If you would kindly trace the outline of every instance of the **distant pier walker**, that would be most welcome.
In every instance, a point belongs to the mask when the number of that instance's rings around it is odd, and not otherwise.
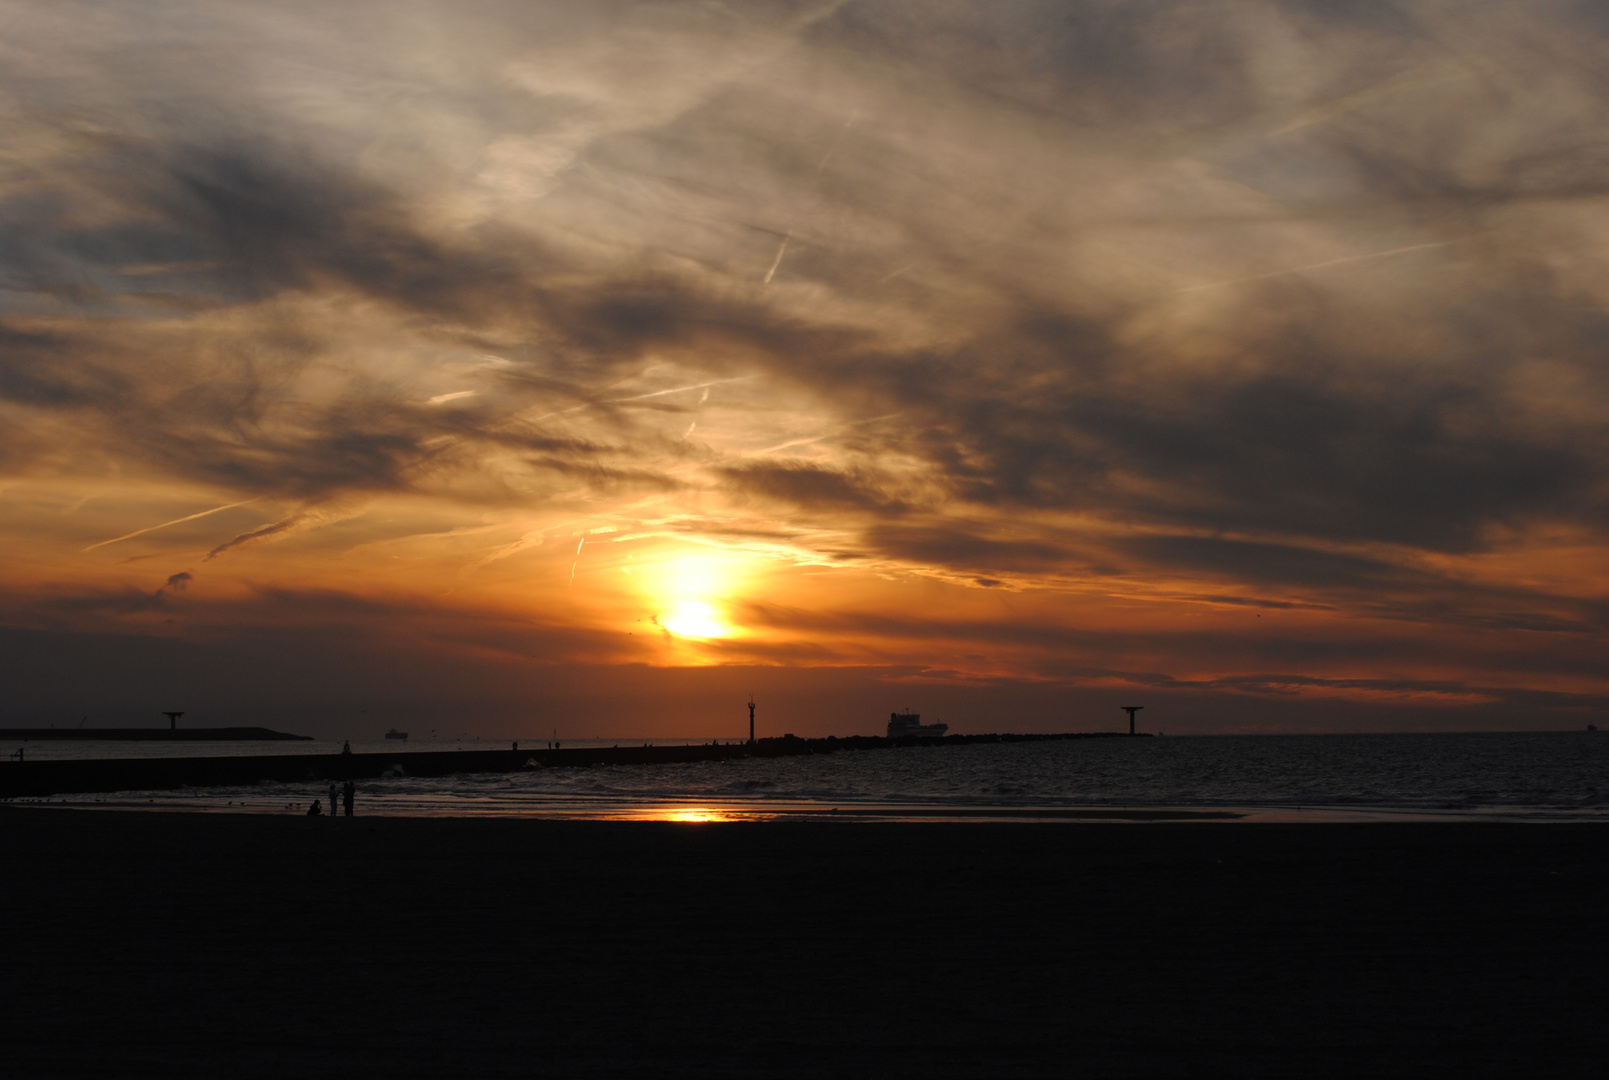
[[[1135,721],[1136,719],[1136,713],[1144,708],[1143,706],[1124,706],[1119,708],[1128,713],[1129,721],[1129,735],[1136,735]]]
[[[941,737],[948,731],[948,724],[938,723],[923,726],[920,722],[920,713],[891,713],[886,736],[891,739],[907,737]]]

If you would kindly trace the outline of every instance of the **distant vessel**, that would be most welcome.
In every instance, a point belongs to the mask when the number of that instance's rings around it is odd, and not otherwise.
[[[408,737],[408,733],[399,731],[392,727],[384,736],[385,739],[392,740],[406,740]]]
[[[910,713],[892,713],[887,730],[887,737],[891,739],[907,737],[942,737],[948,730],[947,724],[940,723],[925,725],[920,724],[920,714]]]

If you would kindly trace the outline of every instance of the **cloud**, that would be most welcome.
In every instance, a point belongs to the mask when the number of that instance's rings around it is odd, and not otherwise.
[[[1384,589],[1403,584],[1407,574],[1387,562],[1345,553],[1335,553],[1264,543],[1237,542],[1220,538],[1158,535],[1131,538],[1123,543],[1123,549],[1159,566],[1213,574],[1241,582],[1279,586],[1305,584],[1310,586]]]
[[[1052,571],[1067,567],[1075,556],[1065,547],[1049,542],[983,535],[960,524],[937,526],[880,524],[868,531],[867,538],[873,550],[920,564],[983,571],[1015,571],[1029,573]]]
[[[875,483],[866,478],[853,476],[805,462],[770,461],[725,467],[720,472],[730,486],[739,492],[761,496],[806,508],[840,509],[873,509],[897,514],[901,506],[897,500],[886,499],[875,490]]]
[[[288,518],[237,535],[207,552],[204,561],[209,561],[229,551],[246,545],[283,537],[307,526],[310,522],[310,514],[297,514]]]
[[[1597,578],[1561,582],[1545,569],[1560,549],[1601,551],[1609,515],[1609,277],[1603,267],[1609,93],[1594,73],[1609,27],[1592,6],[1333,3],[945,4],[875,0],[851,4],[545,4],[310,10],[222,4],[138,13],[88,5],[20,5],[0,49],[7,157],[0,165],[0,466],[16,483],[58,486],[103,479],[181,493],[109,517],[72,551],[119,541],[178,544],[186,508],[261,502],[271,521],[194,545],[220,567],[290,536],[311,547],[368,513],[409,534],[447,535],[461,519],[507,527],[476,550],[452,551],[462,567],[509,566],[551,522],[616,514],[653,531],[817,562],[1014,591],[1037,587],[1453,627],[1601,633]]]

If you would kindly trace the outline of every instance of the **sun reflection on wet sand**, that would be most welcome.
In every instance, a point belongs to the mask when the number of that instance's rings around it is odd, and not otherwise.
[[[729,821],[735,819],[720,810],[701,807],[679,807],[675,808],[663,808],[647,811],[635,816],[641,819],[696,823]]]
[[[771,809],[695,806],[661,806],[607,815],[616,820],[657,821],[692,823],[717,823],[772,820],[784,816],[788,812]]]

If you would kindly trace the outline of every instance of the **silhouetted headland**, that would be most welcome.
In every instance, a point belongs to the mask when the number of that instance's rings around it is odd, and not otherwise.
[[[1101,738],[1129,738],[1119,732],[1044,734],[985,734],[895,738],[859,736],[806,739],[790,735],[744,743],[652,746],[589,747],[531,750],[469,750],[170,758],[16,761],[0,762],[0,798],[133,790],[167,790],[185,787],[239,785],[269,781],[286,782],[371,779],[387,775],[433,777],[467,773],[501,773],[524,769],[684,763],[797,756],[901,747],[1030,742]]]

